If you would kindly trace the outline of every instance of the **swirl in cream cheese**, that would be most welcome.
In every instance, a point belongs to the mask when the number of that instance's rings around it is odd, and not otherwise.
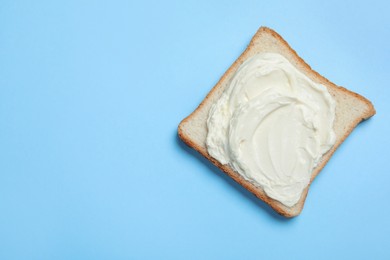
[[[323,154],[329,150],[335,142],[335,134],[333,130],[333,125],[335,114],[335,102],[325,86],[314,82],[298,70],[285,58],[279,54],[273,53],[262,53],[254,56],[241,65],[218,100],[211,108],[207,122],[208,132],[206,143],[209,154],[223,164],[228,164],[245,179],[262,188],[268,196],[290,207],[296,204],[299,200],[303,191],[310,182],[311,175]]]

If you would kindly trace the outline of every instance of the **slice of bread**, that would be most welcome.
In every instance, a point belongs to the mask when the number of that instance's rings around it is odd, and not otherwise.
[[[206,139],[208,131],[206,122],[208,117],[210,108],[214,102],[218,100],[222,93],[228,85],[232,77],[238,68],[244,61],[258,53],[265,52],[279,53],[286,58],[299,70],[315,82],[322,84],[326,87],[336,102],[336,114],[334,124],[334,129],[336,136],[336,144],[326,153],[322,157],[316,168],[312,172],[311,183],[328,161],[335,151],[356,126],[360,122],[367,119],[375,114],[375,110],[371,102],[363,97],[342,87],[336,85],[325,78],[311,68],[288,44],[281,36],[274,31],[265,27],[261,27],[254,36],[246,49],[221,78],[214,88],[212,89],[196,110],[181,122],[178,128],[179,137],[189,146],[193,148],[241,185],[262,200],[268,204],[278,213],[286,217],[293,217],[299,215],[303,208],[304,204],[310,185],[304,190],[298,203],[291,207],[288,207],[277,201],[271,198],[260,188],[247,181],[236,172],[228,165],[223,165],[209,155],[206,146]]]

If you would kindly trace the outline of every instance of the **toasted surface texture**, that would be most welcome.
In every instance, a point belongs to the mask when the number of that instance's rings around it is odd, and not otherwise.
[[[312,172],[311,183],[321,170],[326,164],[335,151],[356,126],[360,122],[367,119],[375,114],[375,110],[370,101],[363,97],[342,87],[337,86],[316,72],[298,56],[296,52],[291,48],[283,38],[274,31],[265,27],[261,27],[254,36],[247,48],[226,72],[215,86],[209,93],[196,110],[181,122],[178,128],[179,137],[189,146],[196,150],[233,179],[256,196],[271,206],[275,211],[284,216],[291,217],[299,215],[303,208],[310,185],[304,190],[298,203],[292,207],[288,207],[277,201],[271,198],[260,188],[247,181],[231,168],[227,165],[222,165],[208,154],[206,146],[207,128],[207,120],[211,106],[215,102],[219,99],[222,93],[229,83],[231,78],[242,63],[249,58],[261,52],[268,52],[279,53],[289,60],[296,68],[307,76],[312,80],[325,86],[336,102],[336,114],[333,128],[336,134],[336,143],[327,153],[323,155],[318,165]]]

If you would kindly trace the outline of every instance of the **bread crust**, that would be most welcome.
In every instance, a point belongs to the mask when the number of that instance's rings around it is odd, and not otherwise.
[[[182,120],[178,127],[178,134],[181,140],[189,146],[194,149],[242,186],[269,205],[279,214],[286,217],[293,217],[299,215],[303,208],[311,183],[323,168],[340,145],[360,122],[373,116],[376,112],[371,102],[362,96],[345,88],[336,85],[312,69],[290,46],[280,35],[271,29],[266,27],[261,27],[252,38],[248,46],[238,58],[223,75],[218,82],[211,90],[200,104],[189,116]],[[338,135],[335,144],[327,153],[323,155],[317,167],[313,170],[310,183],[304,190],[299,201],[293,207],[288,207],[278,201],[273,199],[268,196],[261,187],[258,187],[243,178],[242,176],[227,165],[223,165],[209,155],[206,148],[204,135],[207,134],[207,128],[205,129],[206,120],[205,115],[208,115],[209,109],[214,100],[218,99],[232,76],[240,65],[247,59],[255,54],[268,51],[272,51],[280,53],[284,56],[306,75],[313,80],[326,86],[331,95],[336,99],[336,116]],[[347,114],[351,113],[347,109],[353,109],[353,113],[350,119],[345,120]],[[201,140],[196,140],[196,134],[202,136]],[[350,108],[349,103],[355,105]]]

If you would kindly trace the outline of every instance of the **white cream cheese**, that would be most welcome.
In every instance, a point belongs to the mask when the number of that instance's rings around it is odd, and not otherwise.
[[[234,75],[220,98],[211,108],[207,122],[208,132],[206,143],[209,154],[223,164],[228,164],[243,177],[257,186],[262,187],[268,196],[290,207],[296,204],[299,200],[303,191],[310,182],[311,174],[321,158],[335,143],[335,134],[333,130],[333,125],[335,114],[335,102],[325,86],[314,82],[298,70],[285,58],[279,54],[273,53],[262,53],[254,56],[243,63]]]

